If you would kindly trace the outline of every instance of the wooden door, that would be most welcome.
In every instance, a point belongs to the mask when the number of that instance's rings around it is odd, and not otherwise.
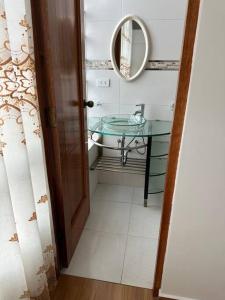
[[[83,87],[84,77],[82,39],[82,18],[80,1],[72,0],[31,0],[35,53],[35,61],[37,77],[37,87],[40,106],[40,110],[45,146],[46,162],[52,202],[53,217],[59,262],[60,267],[68,266],[85,224],[89,211],[88,163],[86,124],[86,112],[84,106],[85,93]]]

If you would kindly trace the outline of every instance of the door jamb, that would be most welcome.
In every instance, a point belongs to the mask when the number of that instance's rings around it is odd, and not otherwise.
[[[199,9],[201,0],[189,0],[186,19],[186,24],[183,45],[183,49],[180,69],[175,111],[174,115],[174,119],[171,137],[169,154],[168,159],[168,166],[165,185],[164,200],[161,222],[159,241],[157,256],[156,270],[155,273],[153,289],[153,296],[158,297],[161,286],[163,270],[166,252],[169,228],[175,184],[179,154],[183,129],[186,108],[189,88],[192,66],[193,53],[194,49],[199,13]]]

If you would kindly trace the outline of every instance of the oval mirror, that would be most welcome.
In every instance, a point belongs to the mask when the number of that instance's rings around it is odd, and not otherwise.
[[[111,58],[113,67],[116,73],[122,78],[128,81],[134,80],[136,78],[142,73],[148,60],[149,54],[149,38],[148,34],[147,29],[142,20],[135,16],[127,16],[123,18],[117,26],[113,34],[111,44]]]

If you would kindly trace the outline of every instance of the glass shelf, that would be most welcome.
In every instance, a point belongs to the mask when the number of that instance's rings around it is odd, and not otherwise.
[[[165,179],[165,175],[161,175],[161,176],[150,177],[149,180],[149,185],[148,194],[155,194],[164,192]]]
[[[167,158],[157,158],[153,157],[151,158],[150,167],[150,177],[156,176],[160,176],[165,174],[166,173],[167,165]]]
[[[166,156],[168,155],[169,147],[169,142],[158,141],[154,141],[154,139],[152,142],[151,157],[155,157]]]
[[[169,121],[153,120],[146,120],[144,124],[143,125],[131,126],[115,126],[109,125],[104,122],[103,121],[101,117],[90,117],[92,118],[88,118],[88,130],[93,133],[97,133],[103,135],[113,136],[142,137],[158,136],[165,135],[169,135],[171,130],[171,125],[173,124]]]

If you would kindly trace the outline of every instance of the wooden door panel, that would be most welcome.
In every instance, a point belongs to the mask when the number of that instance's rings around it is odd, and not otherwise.
[[[82,66],[81,25],[80,10],[80,1],[72,0],[43,0],[41,1],[31,0],[34,32],[35,50],[38,94],[39,96],[40,108],[45,144],[47,165],[52,201],[54,201],[53,205],[56,236],[61,260],[63,266],[67,266],[73,254],[79,239],[89,212],[88,171],[86,123],[86,114],[84,110],[83,99],[85,98],[83,84],[84,73]],[[55,112],[55,126],[51,126],[46,118],[45,110],[49,110]],[[50,154],[49,148],[53,151]]]

